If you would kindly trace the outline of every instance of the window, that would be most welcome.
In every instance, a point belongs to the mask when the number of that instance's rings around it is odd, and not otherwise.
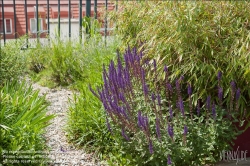
[[[33,33],[38,33],[35,31],[37,31],[36,27],[37,23],[35,18],[31,18],[30,21],[30,31]],[[38,24],[39,28],[38,26],[38,31],[42,31],[43,29],[42,23],[42,19],[41,18],[37,19],[39,20]]]
[[[4,19],[5,31],[6,34],[11,34],[12,32],[12,20],[10,19]],[[3,22],[1,18],[0,23],[0,33],[3,34]]]

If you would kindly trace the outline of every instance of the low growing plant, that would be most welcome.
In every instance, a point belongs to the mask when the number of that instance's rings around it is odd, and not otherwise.
[[[213,100],[209,94],[205,101],[201,99],[195,101],[192,90],[194,86],[189,83],[185,87],[183,75],[172,83],[169,78],[170,72],[166,64],[164,68],[165,77],[164,84],[159,85],[157,82],[158,78],[158,67],[155,59],[152,64],[143,59],[143,53],[134,48],[132,50],[128,47],[122,60],[118,53],[117,66],[112,59],[107,70],[103,65],[103,85],[97,87],[96,92],[90,87],[91,92],[102,102],[105,111],[107,128],[114,137],[119,140],[116,136],[120,133],[124,140],[116,142],[119,142],[122,154],[128,161],[122,164],[133,165],[202,165],[214,163],[220,159],[220,152],[229,148],[234,138],[240,133],[234,123],[237,122],[245,122],[240,118],[239,110],[240,89],[236,87],[236,82],[232,81],[230,87],[230,93],[224,92],[221,83],[222,75],[220,71],[218,73],[218,82],[217,86],[218,95],[217,100]],[[230,103],[226,108],[224,105],[228,98]],[[150,69],[153,68],[153,76]]]
[[[40,160],[39,164],[45,161],[45,154],[39,152],[46,150],[45,141],[42,135],[44,133],[44,129],[48,124],[49,120],[53,118],[53,115],[46,115],[46,111],[47,105],[45,101],[45,97],[38,97],[38,91],[33,91],[31,87],[24,82],[13,81],[11,82],[7,82],[2,86],[0,86],[0,150],[1,154],[0,159],[0,164],[8,165],[12,165],[11,161],[17,161],[13,164],[18,165],[36,165],[39,163],[32,163],[28,161]],[[40,155],[40,157],[35,157],[36,155]],[[14,158],[10,158],[10,156],[14,156]],[[23,156],[27,156],[27,158],[21,157]],[[43,156],[41,159],[41,155]]]

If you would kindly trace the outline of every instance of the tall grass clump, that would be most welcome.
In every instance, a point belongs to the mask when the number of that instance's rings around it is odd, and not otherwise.
[[[108,64],[108,62],[116,57],[116,50],[119,44],[119,39],[115,39],[113,43],[109,43],[106,47],[104,42],[99,42],[98,44],[94,41],[95,39],[90,38],[87,44],[82,49],[83,56],[84,60],[84,70],[85,78],[82,82],[77,85],[77,89],[79,93],[74,95],[74,98],[71,102],[70,110],[68,114],[69,118],[67,126],[67,134],[70,141],[81,147],[83,147],[88,151],[93,152],[101,158],[106,158],[107,153],[111,151],[111,145],[112,139],[109,132],[106,129],[106,117],[103,111],[101,102],[90,92],[88,87],[90,83],[91,84],[97,86],[102,85],[102,64]]]
[[[26,72],[25,67],[26,69],[26,57],[24,51],[21,50],[22,46],[23,46],[23,42],[25,38],[21,38],[14,41],[8,41],[5,45],[0,47],[0,85],[4,84],[5,81],[16,80],[14,79],[19,79],[21,75]]]
[[[36,165],[46,161],[45,154],[41,152],[46,150],[45,141],[42,135],[44,132],[44,128],[48,125],[48,121],[53,118],[53,115],[46,115],[47,104],[44,97],[38,97],[38,91],[33,91],[31,87],[24,82],[20,82],[15,80],[11,82],[5,82],[0,88],[0,150],[1,154],[0,159],[0,163],[5,165],[9,165],[13,164],[12,161],[18,165]],[[31,164],[33,160],[35,160],[40,162]],[[27,155],[27,158],[22,157]]]
[[[111,60],[108,67],[103,66],[103,86],[96,86],[96,90],[90,89],[97,99],[101,101],[105,110],[107,131],[110,132],[118,144],[122,157],[118,156],[117,164],[128,165],[199,165],[212,164],[220,160],[220,153],[226,149],[230,149],[230,144],[240,132],[233,123],[238,121],[242,122],[243,120],[239,118],[239,100],[241,97],[241,91],[234,80],[226,85],[230,90],[230,94],[226,94],[222,89],[227,89],[221,85],[221,81],[224,76],[219,71],[217,81],[218,83],[217,96],[215,101],[209,94],[204,101],[203,99],[196,100],[193,94],[196,85],[190,82],[185,83],[185,74],[171,82],[170,76],[172,72],[168,67],[168,65],[164,65],[163,73],[165,74],[164,84],[158,85],[159,69],[155,59],[152,63],[143,60],[144,54],[135,48],[132,49],[128,48],[124,54],[123,58],[118,54],[117,63]],[[230,100],[230,105],[225,108],[222,104],[226,102],[226,98]],[[125,161],[120,158],[124,157]],[[111,165],[115,163],[110,162]]]
[[[216,76],[212,73],[222,72],[224,76],[220,83],[225,87],[224,91],[226,96],[231,89],[226,84],[232,80],[237,81],[237,85],[241,90],[242,96],[239,100],[239,110],[243,116],[246,108],[247,112],[246,119],[249,119],[250,113],[247,109],[250,105],[249,101],[250,91],[248,87],[250,79],[249,47],[250,39],[250,14],[248,10],[250,3],[246,1],[223,1],[219,2],[205,1],[194,1],[196,2],[184,1],[177,2],[169,1],[133,1],[120,4],[120,10],[113,17],[116,21],[117,29],[117,33],[121,36],[123,44],[123,51],[128,45],[135,46],[140,46],[144,48],[145,58],[149,60],[156,59],[159,73],[157,84],[163,84],[165,75],[163,71],[164,64],[169,64],[168,68],[172,71],[169,78],[172,82],[183,74],[186,76],[184,80],[194,85],[193,92],[194,102],[201,98],[204,100],[210,94],[212,99],[216,98],[217,94],[215,89],[218,83]],[[229,105],[230,101],[229,99],[224,103],[224,106]]]
[[[51,39],[50,42],[52,43],[43,45],[39,44],[33,50],[29,52],[29,65],[30,73],[32,77],[35,81],[39,81],[43,84],[50,86],[56,86],[60,85],[67,86],[75,83],[84,79],[84,61],[83,54],[81,51],[80,44],[75,44],[69,40],[65,41],[58,39]]]

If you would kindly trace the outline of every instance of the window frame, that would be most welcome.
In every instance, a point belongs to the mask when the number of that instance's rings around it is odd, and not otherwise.
[[[31,33],[35,34],[39,32],[36,32],[36,29],[34,31],[32,31],[32,20],[35,20],[35,23],[36,23],[36,18],[30,18],[30,31]],[[40,28],[38,29],[38,31],[43,31],[43,18],[38,18],[39,21],[40,21]],[[35,25],[35,28],[36,28],[36,25]],[[41,20],[41,21],[40,20]]]
[[[12,34],[12,19],[10,18],[4,18],[4,24],[5,30],[5,34]],[[6,20],[10,20],[10,32],[7,32],[7,28],[6,25],[7,27]],[[4,34],[4,32],[0,32],[0,34]],[[2,19],[0,19],[1,23],[2,21]]]

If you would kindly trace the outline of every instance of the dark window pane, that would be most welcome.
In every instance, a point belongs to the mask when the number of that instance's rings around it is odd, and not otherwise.
[[[3,22],[4,21],[0,20],[0,33],[3,33]]]
[[[10,19],[6,19],[6,33],[11,33],[11,20]]]

